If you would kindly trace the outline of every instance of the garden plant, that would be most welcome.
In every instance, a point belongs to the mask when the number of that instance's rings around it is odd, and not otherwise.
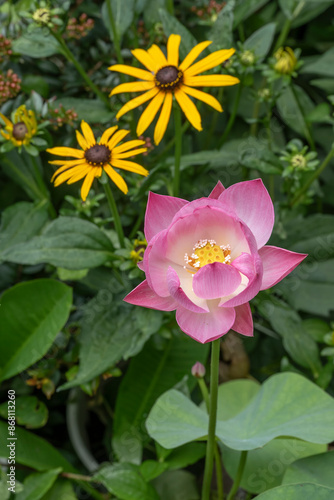
[[[2,0],[0,10],[0,500],[252,500],[334,500],[334,170],[334,0],[177,0]]]

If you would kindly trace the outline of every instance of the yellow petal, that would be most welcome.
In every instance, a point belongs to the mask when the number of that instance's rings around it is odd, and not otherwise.
[[[188,95],[189,95],[206,103],[218,111],[222,112],[223,110],[220,103],[219,102],[216,98],[206,93],[196,89],[183,85],[182,90]]]
[[[189,121],[197,130],[201,131],[202,129],[201,122],[201,118],[199,113],[196,107],[189,97],[180,89],[176,89],[174,93],[176,99],[184,113],[185,113],[186,117]]]
[[[111,151],[120,141],[122,141],[125,136],[129,134],[129,132],[131,131],[122,129],[118,131],[117,131],[114,136],[110,139],[107,145]]]
[[[168,64],[171,65],[178,67],[179,59],[179,47],[181,40],[181,39],[180,35],[172,34],[171,34],[168,39],[167,46],[167,56]]]
[[[124,83],[119,85],[114,88],[110,94],[110,96],[121,93],[126,92],[137,92],[149,90],[153,88],[154,88],[155,84],[153,81],[135,81],[137,82]]]
[[[146,92],[142,95],[135,98],[127,102],[120,110],[117,114],[116,117],[118,119],[126,113],[131,110],[139,106],[145,102],[151,99],[158,94],[159,90],[156,86],[154,88]]]
[[[89,148],[90,147],[95,146],[96,142],[94,135],[90,126],[83,120],[82,120],[81,124],[81,128],[85,139]]]
[[[79,144],[81,148],[85,151],[89,147],[86,141],[82,135],[77,129],[76,132],[76,137]]]
[[[113,154],[112,158],[117,160],[118,159],[122,159],[131,157],[147,151],[147,148],[139,148],[137,149],[136,149],[122,153]]]
[[[163,137],[167,127],[171,113],[173,97],[171,92],[166,93],[165,100],[158,120],[155,128],[154,135],[154,140],[156,145],[158,145]]]
[[[193,63],[203,50],[204,50],[213,42],[209,41],[203,41],[195,46],[189,53],[183,61],[179,66],[180,67],[178,68],[184,71]]]
[[[5,123],[5,125],[9,127],[12,131],[13,128],[13,126],[12,122],[1,113],[0,112],[0,116]]]
[[[67,167],[69,167],[85,163],[86,161],[86,159],[84,158],[80,160],[79,159],[71,160],[56,160],[50,161],[47,163],[54,165],[63,165]]]
[[[67,184],[72,184],[80,180],[87,175],[90,171],[92,167],[89,166],[87,167],[71,177],[67,182]]]
[[[110,138],[114,132],[118,129],[118,126],[114,126],[107,129],[105,131],[102,135],[102,136],[99,142],[100,145],[106,145],[110,139]]]
[[[229,75],[211,75],[195,76],[189,77],[184,74],[184,79],[183,83],[188,86],[197,87],[208,87],[229,86],[234,85],[239,83],[241,81],[237,78]]]
[[[57,176],[58,177],[54,180],[54,184],[56,187],[65,182],[73,176],[86,169],[86,165],[81,165],[79,166],[73,167],[68,169],[64,172]],[[60,174],[60,168],[59,170],[58,168],[59,172]]]
[[[189,68],[185,72],[187,76],[193,76],[213,68],[217,66],[223,62],[228,59],[234,54],[235,50],[236,49],[232,49],[216,51],[199,61]]]
[[[150,125],[154,119],[162,104],[165,96],[165,92],[159,92],[152,100],[148,105],[142,114],[138,122],[136,132],[138,136],[142,135],[144,132]]]
[[[108,69],[112,71],[118,72],[132,76],[133,76],[142,80],[151,81],[155,80],[154,79],[154,75],[151,73],[145,70],[131,66],[117,64],[110,67]]]
[[[138,146],[141,146],[145,144],[145,141],[141,140],[131,140],[119,146],[113,148],[113,155],[116,154],[123,153],[121,152],[127,151]]]
[[[85,201],[87,197],[92,184],[95,177],[95,169],[92,169],[86,176],[81,188],[81,197],[83,201]]]
[[[73,157],[82,159],[84,156],[84,152],[81,150],[76,149],[67,147],[53,147],[55,148],[50,148],[46,150],[48,152],[55,155],[67,157]]]
[[[122,177],[109,165],[105,165],[104,168],[107,174],[110,178],[121,191],[125,194],[127,194],[128,190],[128,189],[127,185]]]
[[[157,45],[153,44],[147,51],[152,57],[154,59],[157,61],[159,67],[162,67],[168,65],[167,59],[162,51]]]
[[[115,167],[145,176],[147,176],[149,172],[143,167],[140,165],[131,161],[121,160],[112,160],[111,164]]]
[[[157,63],[146,50],[140,49],[136,49],[131,51],[131,52],[136,59],[140,62],[151,72],[155,72],[157,69],[158,64]]]

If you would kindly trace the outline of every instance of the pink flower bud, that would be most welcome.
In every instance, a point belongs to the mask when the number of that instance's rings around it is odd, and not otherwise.
[[[199,362],[196,362],[193,366],[191,370],[192,375],[197,378],[202,378],[205,376],[206,370],[203,364]]]

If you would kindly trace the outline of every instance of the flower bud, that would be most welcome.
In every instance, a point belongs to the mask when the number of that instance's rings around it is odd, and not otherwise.
[[[204,377],[206,372],[205,368],[203,364],[199,362],[196,362],[193,366],[191,370],[192,375],[197,378],[202,378]]]

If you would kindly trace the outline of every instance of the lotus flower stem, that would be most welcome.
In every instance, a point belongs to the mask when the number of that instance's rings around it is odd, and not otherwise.
[[[124,247],[124,234],[120,218],[115,200],[110,187],[109,183],[105,183],[107,184],[103,184],[108,203],[112,216],[113,216],[115,228],[118,235],[119,242],[121,247]]]
[[[241,481],[245,466],[247,458],[247,451],[242,451],[241,454],[238,468],[235,480],[227,498],[227,500],[234,500],[235,496],[237,492]]]
[[[216,468],[216,476],[218,492],[218,500],[223,500],[224,498],[223,480],[222,471],[222,466],[219,448],[217,442],[215,442],[214,456],[215,460]],[[208,413],[209,413],[210,401],[208,392],[206,384],[203,378],[199,378],[197,381],[201,391],[203,399],[205,402]]]
[[[202,500],[210,500],[210,492],[213,468],[213,464],[215,445],[215,433],[216,427],[217,405],[218,387],[219,369],[220,340],[220,338],[212,342],[211,361],[210,386],[210,400],[209,423],[205,466],[202,493]]]

